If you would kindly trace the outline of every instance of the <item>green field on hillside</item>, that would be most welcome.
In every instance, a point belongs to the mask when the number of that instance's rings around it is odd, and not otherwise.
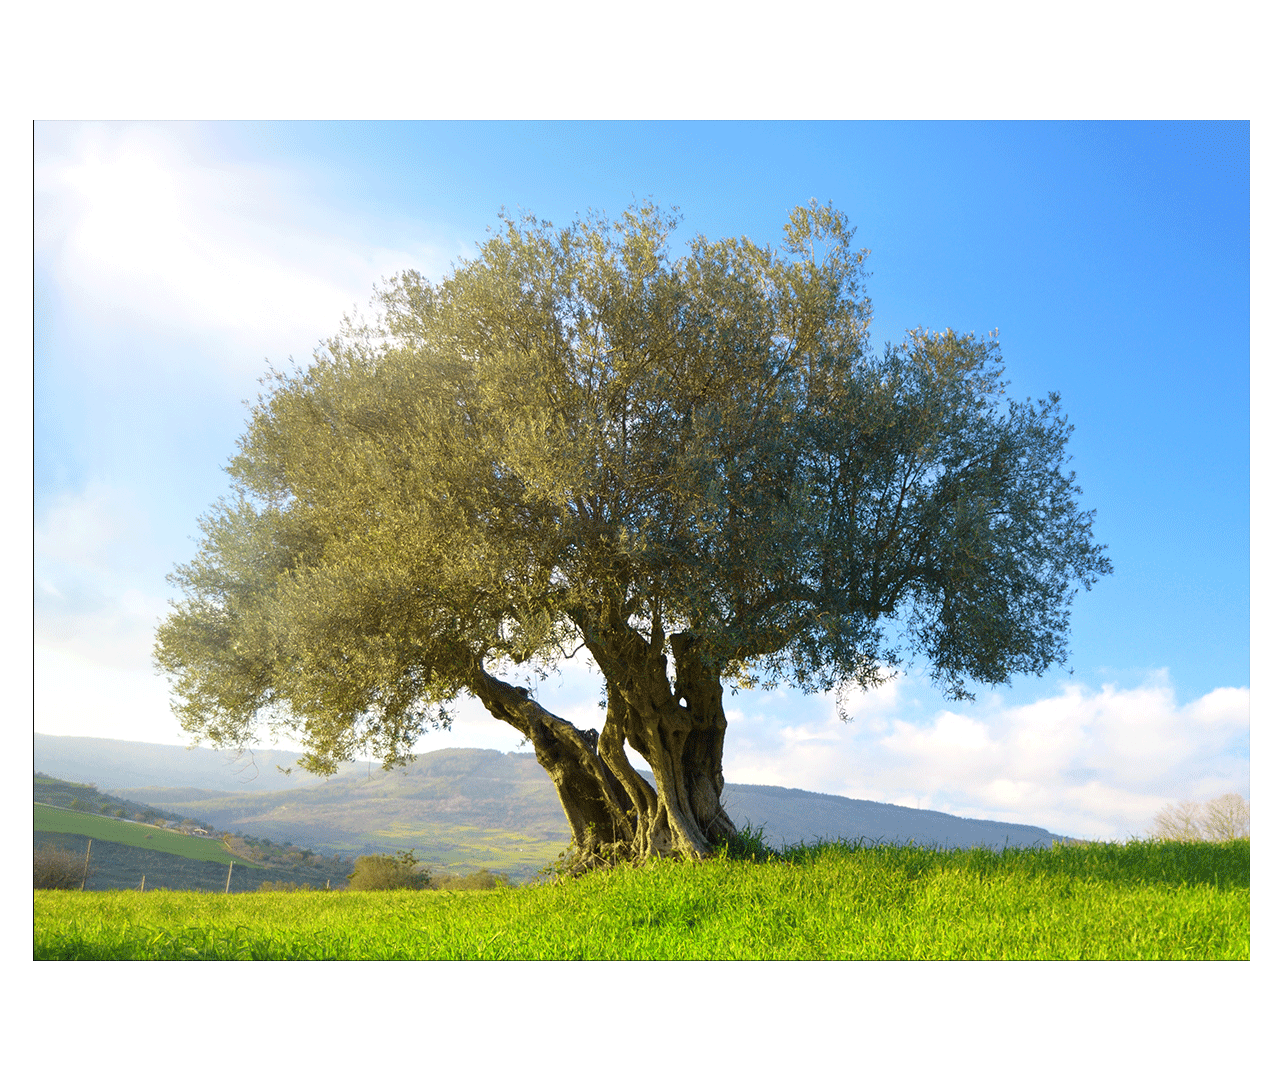
[[[444,750],[425,755],[404,769],[340,776],[287,791],[255,790],[252,784],[237,792],[137,787],[121,794],[165,809],[176,817],[189,816],[225,830],[286,840],[326,853],[352,857],[370,853],[414,849],[423,863],[461,874],[485,868],[527,880],[556,857],[571,841],[571,830],[551,782],[533,756],[477,750]]]
[[[34,807],[34,831],[74,834],[95,839],[114,842],[191,859],[227,864],[232,857],[221,840],[190,836],[152,826],[36,803]]]
[[[828,844],[771,854],[765,863],[720,857],[698,864],[671,861],[590,874],[557,884],[467,893],[427,891],[244,894],[39,892],[35,895],[35,959],[546,959],[1096,959],[1249,959],[1249,840],[1217,844],[1143,841],[1030,849],[948,851]]]

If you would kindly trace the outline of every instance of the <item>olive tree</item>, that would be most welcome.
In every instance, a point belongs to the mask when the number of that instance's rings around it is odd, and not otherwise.
[[[1111,570],[1067,465],[1068,424],[1054,394],[1039,402],[1007,400],[996,338],[914,330],[902,344],[871,351],[863,252],[843,214],[814,202],[790,215],[781,247],[698,237],[679,258],[667,249],[676,218],[650,205],[558,229],[528,217],[508,218],[471,259],[435,285],[412,272],[384,285],[375,322],[348,321],[306,368],[269,375],[229,469],[233,490],[203,520],[199,553],[170,578],[183,595],[159,630],[156,654],[185,730],[220,745],[243,745],[265,730],[288,730],[309,749],[300,765],[324,774],[361,752],[399,766],[428,726],[450,722],[450,703],[469,694],[528,739],[556,787],[582,858],[639,860],[671,852],[699,859],[735,830],[721,804],[725,688],[786,683],[810,692],[872,687],[917,656],[949,697],[1065,662],[1071,596]],[[582,730],[543,708],[512,671],[548,671],[584,648],[606,683],[601,731]],[[630,764],[626,744],[652,767],[654,786]]]

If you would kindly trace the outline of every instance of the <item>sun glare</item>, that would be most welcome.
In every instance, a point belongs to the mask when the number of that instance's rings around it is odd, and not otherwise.
[[[78,256],[101,269],[158,271],[169,260],[163,256],[184,242],[183,207],[175,170],[158,152],[158,148],[133,143],[117,147],[87,146],[81,160],[65,169],[62,177],[74,196],[79,211],[70,238]]]

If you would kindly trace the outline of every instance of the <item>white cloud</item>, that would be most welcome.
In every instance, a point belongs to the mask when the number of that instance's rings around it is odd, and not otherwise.
[[[1065,684],[1058,695],[1022,705],[1007,705],[1000,694],[964,707],[927,711],[904,699],[908,681],[902,684],[901,697],[871,703],[857,722],[844,727],[829,701],[799,721],[765,702],[756,710],[740,710],[729,728],[725,770],[728,780],[791,786],[971,816],[1039,825],[1069,835],[1122,838],[1146,833],[1155,812],[1170,801],[1236,791],[1248,796],[1249,690],[1222,687],[1184,706],[1178,705],[1166,672],[1157,672],[1148,683],[1128,690],[1107,684],[1095,692],[1079,684]],[[883,731],[873,721],[890,707],[900,714],[888,717]]]
[[[35,730],[39,733],[129,740],[184,745],[188,742],[170,708],[167,684],[149,670],[133,665],[112,664],[87,653],[57,649],[38,639],[34,653],[34,682]]]
[[[57,667],[60,657],[138,673],[150,672],[153,629],[165,611],[148,518],[130,493],[95,481],[79,492],[64,492],[49,500],[37,517],[34,532],[34,639],[43,651],[36,662]]]

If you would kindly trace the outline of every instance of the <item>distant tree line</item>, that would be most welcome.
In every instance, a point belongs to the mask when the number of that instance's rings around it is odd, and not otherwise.
[[[311,849],[301,848],[288,841],[283,843],[264,838],[251,837],[238,831],[234,833],[224,833],[222,838],[232,853],[251,863],[264,867],[297,870],[303,869],[331,874],[336,880],[345,878],[354,868],[352,857],[319,855]]]
[[[1238,794],[1230,793],[1203,802],[1187,801],[1168,805],[1155,816],[1152,834],[1155,838],[1185,841],[1223,841],[1250,836],[1250,804]]]

